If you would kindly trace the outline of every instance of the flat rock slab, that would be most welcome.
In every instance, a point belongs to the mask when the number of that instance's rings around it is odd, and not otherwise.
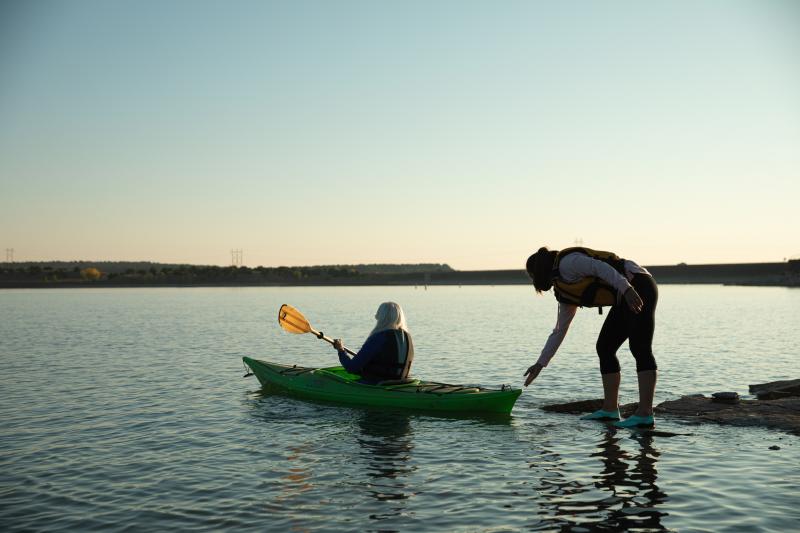
[[[545,411],[577,415],[581,414],[594,412],[602,407],[603,399],[594,399],[592,400],[585,400],[560,404],[549,405],[541,407]],[[671,437],[691,434],[685,434],[662,431],[649,428],[635,428],[631,431],[641,436]],[[620,412],[623,417],[629,417],[636,409],[639,403],[633,403],[620,406]]]
[[[546,411],[553,412],[573,414],[581,414],[594,412],[602,408],[603,403],[603,399],[593,399],[542,406],[541,409]],[[636,410],[638,403],[620,405],[620,412],[623,417],[628,417]]]
[[[685,396],[676,400],[661,403],[655,409],[656,413],[701,422],[712,422],[726,425],[763,427],[783,430],[800,436],[800,398],[795,397],[773,400],[743,400],[735,404],[716,402],[711,399],[701,395],[693,396]]]
[[[719,402],[702,395],[692,395],[661,403],[655,408],[655,412],[660,415],[670,416],[699,423],[711,422],[725,425],[759,427],[783,430],[796,435],[800,435],[800,397],[771,400],[742,400],[734,404]],[[573,414],[589,413],[602,408],[602,398],[542,406],[543,411]],[[627,417],[635,411],[637,404],[633,403],[620,406],[622,416]]]
[[[779,381],[762,384],[749,385],[749,390],[750,394],[755,394],[759,400],[771,400],[790,397],[800,397],[800,378],[793,380],[789,380]]]

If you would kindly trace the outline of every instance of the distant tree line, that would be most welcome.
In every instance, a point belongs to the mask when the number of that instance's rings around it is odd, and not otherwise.
[[[345,265],[335,265],[334,268],[351,268],[363,274],[397,274],[420,273],[431,273],[452,272],[456,271],[446,264],[422,263],[420,264],[371,264]]]
[[[139,270],[147,270],[153,267],[159,269],[167,267],[189,266],[190,265],[159,263],[146,261],[95,261],[77,260],[75,261],[49,261],[27,262],[0,262],[0,270],[10,268],[20,269],[18,268],[38,267],[43,270],[48,267],[52,270],[71,271],[79,271],[86,268],[97,268],[105,273],[120,273],[130,269]]]
[[[69,283],[99,283],[111,285],[146,284],[252,284],[329,282],[333,283],[346,281],[365,282],[391,276],[405,277],[435,272],[454,272],[447,264],[428,264],[396,265],[388,264],[356,265],[255,267],[184,265],[172,265],[144,262],[135,263],[115,262],[41,262],[37,263],[0,263],[0,282],[15,283],[46,283],[50,282]]]
[[[201,285],[216,286],[239,285],[354,285],[483,284],[529,284],[529,279],[523,269],[482,271],[457,271],[444,264],[392,265],[388,264],[358,265],[255,267],[180,265],[169,265],[154,263],[67,262],[43,263],[0,263],[0,288],[29,287],[106,286],[188,286]],[[716,283],[754,285],[800,286],[800,259],[781,263],[651,266],[647,267],[660,283]]]

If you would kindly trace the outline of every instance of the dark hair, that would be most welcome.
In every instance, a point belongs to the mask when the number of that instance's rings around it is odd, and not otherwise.
[[[538,293],[549,290],[552,286],[552,269],[555,258],[558,252],[549,250],[547,247],[541,247],[538,251],[530,256],[526,263],[526,269]]]

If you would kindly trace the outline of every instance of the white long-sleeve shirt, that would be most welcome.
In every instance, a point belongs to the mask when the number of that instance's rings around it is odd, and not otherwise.
[[[583,253],[575,252],[564,257],[559,263],[559,276],[565,283],[574,283],[585,277],[591,276],[599,278],[613,287],[622,296],[631,286],[629,282],[635,274],[650,274],[646,269],[629,260],[625,260],[624,266],[625,276],[621,275],[618,271],[603,261],[594,259]],[[556,326],[549,336],[537,362],[545,368],[559,348],[578,309],[577,305],[559,302]]]

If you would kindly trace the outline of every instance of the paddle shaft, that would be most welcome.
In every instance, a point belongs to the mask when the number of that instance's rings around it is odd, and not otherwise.
[[[332,345],[334,344],[334,340],[326,336],[322,333],[317,331],[312,327],[309,326],[309,332],[316,336],[316,337],[325,341]],[[343,346],[345,352],[353,356],[357,354],[349,349]]]

